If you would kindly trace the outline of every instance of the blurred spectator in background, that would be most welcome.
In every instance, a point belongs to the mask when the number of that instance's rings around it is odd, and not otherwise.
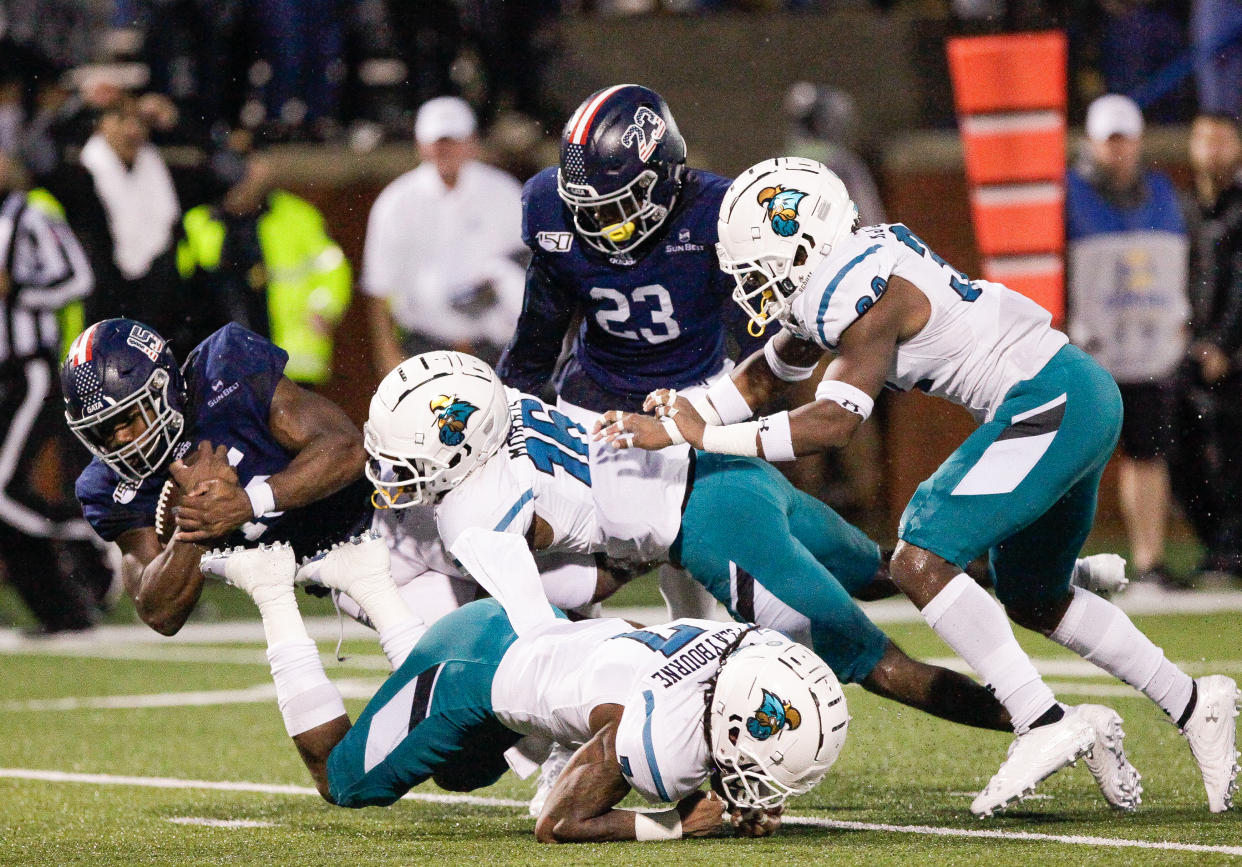
[[[1236,119],[1242,114],[1242,2],[1238,0],[1192,0],[1191,33],[1195,56],[1195,75],[1199,99],[1199,110],[1204,113],[1228,115]]]
[[[462,5],[467,32],[475,43],[484,79],[484,94],[481,102],[485,123],[491,124],[499,107],[508,105],[521,114],[538,119],[550,130],[556,129],[562,113],[561,107],[549,105],[544,99],[542,84],[546,67],[555,49],[556,35],[554,24],[560,12],[560,0],[469,0]]]
[[[147,34],[142,44],[141,56],[150,69],[150,88],[164,94],[174,101],[196,136],[204,139],[214,125],[230,126],[238,119],[247,89],[247,70],[251,56],[251,40],[246,27],[245,0],[131,0],[136,7],[136,25]]]
[[[111,576],[92,540],[93,534],[79,515],[71,483],[84,464],[71,465],[79,451],[67,445],[55,372],[61,355],[57,311],[89,293],[93,282],[87,259],[65,222],[47,209],[47,202],[18,191],[17,167],[10,157],[0,154],[0,553],[10,582],[40,622],[40,632],[77,631],[94,626],[111,584]]]
[[[414,3],[407,0],[386,0],[385,4],[393,34],[393,44],[407,69],[407,78],[413,105],[420,105],[436,97],[456,93],[457,89],[451,75],[451,67],[460,49],[463,37],[458,4],[455,0],[420,0]]]
[[[177,267],[193,292],[211,296],[213,309],[222,315],[219,325],[231,320],[271,340],[289,354],[284,374],[300,385],[325,385],[331,374],[333,331],[349,304],[352,271],[340,247],[327,235],[321,213],[307,201],[275,187],[270,163],[263,155],[249,150],[246,133],[235,133],[235,146],[216,155],[214,162],[227,190],[218,203],[193,207],[183,219],[184,236],[177,249]]]
[[[1173,478],[1178,497],[1206,551],[1200,571],[1242,576],[1242,415],[1242,144],[1237,123],[1231,116],[1200,115],[1191,126],[1190,154],[1199,219],[1194,231],[1191,264],[1191,341],[1184,370],[1179,417],[1179,445]]]
[[[202,313],[193,297],[181,291],[174,259],[174,234],[182,212],[170,172],[159,151],[148,142],[150,114],[144,116],[139,99],[122,92],[110,98],[96,97],[102,103],[95,132],[82,147],[79,166],[66,163],[42,181],[63,206],[68,220],[87,252],[95,277],[95,290],[86,302],[86,322],[125,315],[149,324],[185,353],[203,333]],[[146,104],[153,107],[168,100],[157,96]]]
[[[1164,563],[1170,487],[1166,457],[1171,446],[1175,393],[1173,377],[1184,353],[1189,312],[1186,283],[1188,240],[1181,202],[1171,180],[1162,173],[1141,168],[1143,120],[1139,107],[1128,97],[1109,93],[1090,104],[1086,122],[1087,142],[1081,160],[1068,171],[1066,201],[1069,322],[1069,337],[1098,360],[1119,383],[1124,409],[1119,456],[1119,493],[1130,544],[1130,561],[1140,580],[1172,583]]]
[[[1102,15],[1099,25],[1098,64],[1105,91],[1120,94],[1135,93],[1145,86],[1156,74],[1181,56],[1188,46],[1188,0],[1102,0],[1097,6]],[[1148,120],[1155,123],[1182,122],[1194,111],[1192,90],[1188,79],[1171,87],[1170,92],[1145,107]],[[1095,11],[1085,4],[1076,14],[1090,16]]]
[[[259,54],[265,65],[262,84],[269,136],[274,139],[310,137],[321,140],[334,137],[339,123],[340,94],[346,74],[344,62],[344,0],[248,0],[249,12],[258,36]],[[410,5],[421,6],[424,0],[418,0]]]
[[[102,55],[115,0],[6,0],[0,7],[0,31],[15,43],[30,48],[41,58],[58,70],[64,71],[97,60]]]
[[[870,167],[859,152],[860,136],[858,112],[854,98],[843,90],[799,80],[786,93],[784,108],[789,122],[784,151],[788,155],[805,157],[821,162],[841,178],[857,207],[862,225],[873,225],[886,222],[885,210]]]
[[[394,180],[380,193],[369,215],[361,287],[371,298],[369,318],[377,368],[382,376],[408,356],[435,349],[449,348],[467,352],[494,364],[513,331],[522,305],[527,254],[521,235],[521,186],[510,175],[477,160],[476,118],[469,105],[457,97],[440,97],[423,104],[416,117],[415,136],[422,164]]]

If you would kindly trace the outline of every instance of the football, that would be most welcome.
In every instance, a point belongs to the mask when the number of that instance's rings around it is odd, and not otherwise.
[[[163,484],[157,500],[155,516],[155,530],[160,544],[166,546],[176,532],[175,510],[187,492],[171,475]],[[219,478],[236,482],[236,477],[225,463],[225,472],[210,473],[214,466],[210,460],[203,468],[205,472],[193,474],[192,483],[196,483],[204,478]],[[199,447],[187,451],[181,461],[187,467],[194,467],[205,457],[214,458],[209,446],[204,449],[201,442]]]
[[[157,500],[155,519],[155,530],[160,544],[165,547],[171,539],[176,529],[173,509],[179,504],[184,492],[178,483],[171,477],[164,482]]]

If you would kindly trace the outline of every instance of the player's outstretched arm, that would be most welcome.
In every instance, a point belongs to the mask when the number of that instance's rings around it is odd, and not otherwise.
[[[331,495],[362,476],[366,458],[361,432],[340,407],[323,396],[300,387],[282,376],[273,396],[269,418],[270,427],[278,442],[296,455],[287,468],[268,479],[278,509],[299,508]]]
[[[615,738],[623,710],[622,705],[606,704],[595,707],[589,720],[595,735],[574,754],[558,780],[537,822],[535,831],[538,841],[546,843],[593,842],[667,839],[714,834],[721,830],[724,802],[711,793],[698,792],[682,800],[675,809],[654,814],[612,809],[629,791],[629,786],[622,775],[616,752]]]
[[[154,527],[142,527],[127,531],[117,539],[122,555],[122,578],[125,589],[134,602],[135,608],[142,621],[161,634],[172,635],[179,631],[198,601],[204,580],[198,564],[203,548],[191,543],[172,541],[166,546],[160,545]]]

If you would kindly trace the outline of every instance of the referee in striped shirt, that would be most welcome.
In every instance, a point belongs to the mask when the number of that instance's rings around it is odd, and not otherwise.
[[[91,292],[93,279],[86,255],[65,222],[26,194],[15,189],[18,171],[10,158],[0,153],[0,554],[9,581],[41,623],[38,632],[51,633],[88,629],[94,624],[111,579],[89,525],[79,516],[71,487],[80,454],[69,445],[60,412],[61,399],[56,374],[60,350],[59,310]]]

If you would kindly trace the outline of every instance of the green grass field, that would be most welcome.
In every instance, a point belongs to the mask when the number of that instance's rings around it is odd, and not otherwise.
[[[533,782],[510,778],[476,795],[485,801],[446,800],[430,783],[393,808],[352,811],[331,807],[309,793],[309,780],[282,728],[260,642],[198,643],[156,640],[131,640],[0,644],[3,669],[0,726],[16,735],[0,742],[0,864],[133,864],[146,863],[391,864],[476,862],[637,864],[671,857],[682,863],[871,864],[913,861],[938,864],[1135,863],[1222,863],[1242,860],[1242,811],[1212,817],[1186,746],[1157,709],[1136,693],[1082,666],[1054,665],[1074,657],[1031,633],[1020,636],[1030,652],[1051,669],[1048,682],[1069,702],[1093,700],[1113,705],[1126,717],[1127,751],[1144,776],[1144,804],[1134,816],[1111,813],[1082,766],[1057,774],[1013,812],[986,823],[971,818],[967,804],[1003,760],[1009,737],[952,726],[847,687],[853,721],[843,757],[819,788],[791,805],[792,820],[777,837],[763,841],[729,839],[556,848],[535,844],[532,821],[520,804],[533,792]],[[1239,613],[1138,616],[1141,627],[1195,674],[1217,671],[1242,676]],[[342,684],[355,714],[383,675],[383,661],[374,642],[355,640],[346,643],[347,662],[328,662],[329,675]],[[914,656],[945,658],[951,654],[922,623],[894,623],[885,629]],[[230,588],[214,588],[208,601],[219,611],[248,611]],[[630,603],[651,601],[652,588],[643,584],[628,593]]]

